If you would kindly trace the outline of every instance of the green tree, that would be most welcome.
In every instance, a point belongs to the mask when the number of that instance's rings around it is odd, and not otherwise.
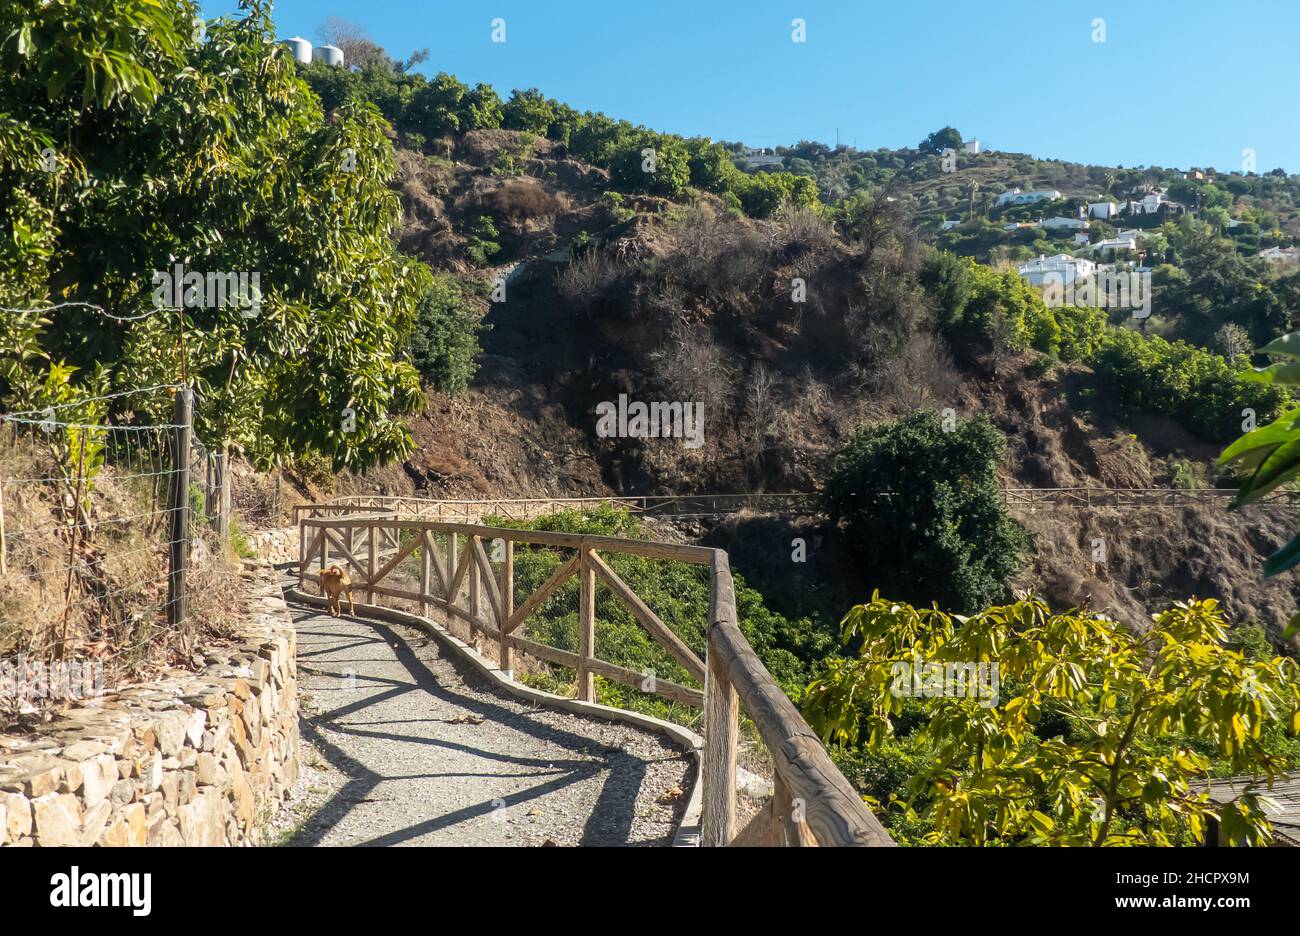
[[[1054,614],[1039,600],[1023,600],[963,618],[884,600],[878,594],[846,615],[843,638],[857,653],[829,663],[826,675],[809,685],[803,705],[813,726],[830,742],[879,749],[903,727],[931,756],[916,759],[905,795],[889,807],[928,820],[930,844],[1198,845],[1212,817],[1231,844],[1267,844],[1272,834],[1260,799],[1268,792],[1259,788],[1217,807],[1200,786],[1215,754],[1231,772],[1262,775],[1268,783],[1283,767],[1269,751],[1274,738],[1300,729],[1300,684],[1294,659],[1251,659],[1227,645],[1228,632],[1215,601],[1180,603],[1155,617],[1149,631],[1138,637],[1121,625],[1082,610]]]
[[[470,90],[451,74],[439,73],[434,79],[414,92],[403,116],[403,123],[430,137],[458,133],[470,128],[462,126],[462,119],[472,105],[464,101]]]
[[[476,357],[480,353],[479,334],[486,326],[482,324],[481,299],[473,288],[449,274],[435,274],[431,285],[418,304],[411,344],[411,355],[416,368],[429,384],[443,393],[453,394],[465,390],[477,369]]]
[[[930,134],[925,140],[918,144],[918,148],[921,152],[934,155],[942,154],[945,149],[961,150],[963,143],[961,133],[950,125]]]
[[[50,311],[37,339],[44,356],[27,358],[38,369],[58,360],[85,376],[104,369],[118,388],[189,379],[198,392],[197,429],[209,446],[238,442],[257,461],[312,454],[357,467],[406,455],[413,444],[400,416],[420,406],[418,374],[401,356],[429,270],[397,253],[390,235],[400,219],[399,200],[388,184],[395,168],[385,120],[372,103],[344,102],[329,120],[276,37],[267,2],[248,0],[244,19],[219,19],[195,29],[195,5],[181,0],[141,0],[40,3],[25,1],[0,7],[0,216],[14,220],[17,247],[0,248],[0,263],[18,271],[17,290],[0,282],[7,299],[30,305],[71,300],[93,303],[128,321],[120,324],[81,306]],[[172,273],[176,262],[201,275],[243,271],[260,277],[260,295],[222,303],[207,301],[184,308],[184,344],[178,303],[156,303],[154,272]],[[44,140],[54,154],[50,172],[27,146]]]
[[[824,506],[832,521],[843,526],[843,532],[863,571],[883,590],[909,600],[930,602],[961,611],[976,609],[1004,597],[1026,547],[1026,536],[1007,512],[997,485],[996,471],[1006,443],[986,418],[946,422],[935,412],[925,410],[886,424],[860,430],[837,456],[824,490]]]
[[[502,125],[507,129],[530,132],[545,137],[556,116],[553,104],[537,88],[524,90],[514,90],[503,108],[503,116]]]

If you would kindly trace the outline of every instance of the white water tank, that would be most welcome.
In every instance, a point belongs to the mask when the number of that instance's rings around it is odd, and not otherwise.
[[[335,67],[342,67],[344,63],[344,52],[339,48],[332,45],[322,45],[314,48],[311,53],[312,61],[323,61],[328,65]]]
[[[282,41],[284,44],[289,47],[295,60],[299,63],[304,64],[309,64],[312,60],[312,45],[310,41],[297,37],[293,37]]]

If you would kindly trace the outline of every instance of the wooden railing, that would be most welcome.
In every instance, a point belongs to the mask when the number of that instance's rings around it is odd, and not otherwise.
[[[1159,507],[1207,504],[1225,507],[1237,494],[1237,490],[1228,488],[1128,488],[1062,487],[1058,488],[1002,488],[1004,502],[1011,508],[1034,509],[1041,507]],[[1289,490],[1276,490],[1260,501],[1271,505],[1292,507],[1300,506],[1300,492]]]
[[[722,550],[608,537],[510,529],[405,516],[391,512],[347,514],[337,505],[313,505],[300,516],[299,582],[320,582],[312,568],[346,563],[355,588],[373,604],[377,595],[417,603],[424,615],[431,606],[468,624],[472,639],[480,633],[498,643],[500,668],[512,675],[517,652],[576,671],[578,699],[595,700],[595,675],[704,711],[704,748],[702,754],[702,844],[713,846],[738,844],[888,846],[894,843],[831,760],[820,741],[759,660],[740,630],[728,557]],[[601,556],[625,555],[705,566],[710,575],[710,604],[704,660],[645,603]],[[694,679],[704,684],[703,690],[657,678],[648,683],[645,674],[596,657],[596,580],[602,580],[646,632]],[[773,760],[775,794],[743,830],[737,828],[735,792],[740,710],[751,718]],[[579,580],[579,638],[577,651],[555,647],[524,637],[520,626],[574,576]],[[518,543],[574,553],[515,607],[515,547]],[[408,559],[418,563],[418,583],[396,583],[393,573]],[[501,540],[500,573],[495,570],[484,543]]]
[[[815,516],[820,510],[819,496],[811,493],[751,494],[727,494],[461,500],[442,500],[404,496],[374,495],[346,495],[324,504],[297,505],[293,510],[294,526],[304,516],[344,515],[360,511],[387,512],[445,521],[478,522],[484,517],[499,516],[514,521],[527,521],[562,510],[585,510],[604,505],[620,508],[639,515],[677,517],[719,516],[744,510],[785,515]],[[1163,507],[1202,504],[1226,505],[1236,494],[1236,489],[1218,488],[1185,489],[1171,488],[1109,488],[1080,486],[1049,488],[1001,488],[1003,499],[1009,508],[1032,510],[1045,507],[1084,508],[1109,507]],[[1300,491],[1282,490],[1270,493],[1262,502],[1289,507],[1300,507]]]
[[[515,521],[525,521],[563,510],[586,510],[602,506],[621,508],[638,515],[687,517],[717,516],[748,509],[758,512],[793,514],[814,514],[818,508],[817,494],[791,493],[759,494],[727,494],[550,498],[506,498],[471,500],[446,500],[389,495],[344,495],[323,504],[298,505],[293,508],[294,526],[304,516],[339,515],[361,511],[397,511],[404,515],[448,521],[476,522],[485,517],[496,516]]]

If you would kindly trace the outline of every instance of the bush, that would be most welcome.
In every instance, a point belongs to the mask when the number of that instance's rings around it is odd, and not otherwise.
[[[1210,441],[1228,441],[1240,434],[1243,408],[1253,409],[1260,426],[1275,416],[1291,395],[1282,387],[1244,380],[1241,370],[1219,355],[1182,342],[1170,342],[1158,337],[1146,337],[1130,330],[1112,329],[1092,362],[1096,371],[1107,387],[1126,403],[1168,415]]]
[[[843,526],[850,550],[873,579],[872,586],[905,600],[936,603],[958,611],[972,610],[1004,598],[1027,545],[1025,534],[1007,513],[997,486],[996,469],[1004,449],[1003,438],[984,416],[945,427],[938,414],[926,410],[880,426],[860,430],[838,455],[824,491],[825,508],[832,521]]]
[[[520,181],[510,183],[484,196],[482,205],[498,220],[520,228],[531,220],[554,217],[560,209],[558,200],[538,185],[528,182]]]
[[[490,216],[481,215],[466,224],[464,232],[466,239],[466,255],[472,262],[480,266],[486,266],[492,256],[499,252],[501,248],[496,239],[500,233]]]
[[[414,365],[426,383],[443,393],[453,394],[465,390],[477,369],[476,358],[481,350],[478,338],[481,330],[488,327],[482,323],[474,289],[448,274],[436,274],[431,286],[418,304],[411,342],[411,354]]]

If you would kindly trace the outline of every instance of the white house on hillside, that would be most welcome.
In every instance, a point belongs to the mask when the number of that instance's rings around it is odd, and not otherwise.
[[[1041,226],[1049,230],[1088,230],[1090,226],[1088,221],[1075,218],[1057,216],[1049,218],[1043,221]]]
[[[977,155],[980,153],[981,145],[979,139],[973,139],[968,141],[964,141],[962,147],[963,152],[970,155]]]
[[[1108,220],[1118,214],[1119,209],[1116,203],[1108,201],[1103,202],[1089,203],[1087,207],[1089,216],[1093,218],[1104,220]]]
[[[1018,188],[1014,188],[998,195],[994,203],[994,207],[1000,207],[1010,204],[1016,205],[1033,204],[1043,201],[1059,199],[1062,194],[1056,190],[1040,190],[1023,192]]]
[[[1294,247],[1283,248],[1275,246],[1261,251],[1256,256],[1272,263],[1295,263],[1300,262],[1300,248]]]
[[[1164,190],[1156,189],[1144,194],[1140,199],[1130,200],[1127,204],[1127,209],[1130,214],[1141,214],[1148,215],[1157,214],[1162,208],[1181,212],[1185,211],[1185,206],[1168,198]]]
[[[1133,237],[1116,237],[1099,241],[1092,245],[1093,252],[1098,255],[1124,250],[1137,251],[1137,240]]]
[[[1064,254],[1059,254],[1051,257],[1040,257],[1022,264],[1018,269],[1018,273],[1034,286],[1043,286],[1051,276],[1059,285],[1073,283],[1078,277],[1091,277],[1097,268],[1093,261]]]

